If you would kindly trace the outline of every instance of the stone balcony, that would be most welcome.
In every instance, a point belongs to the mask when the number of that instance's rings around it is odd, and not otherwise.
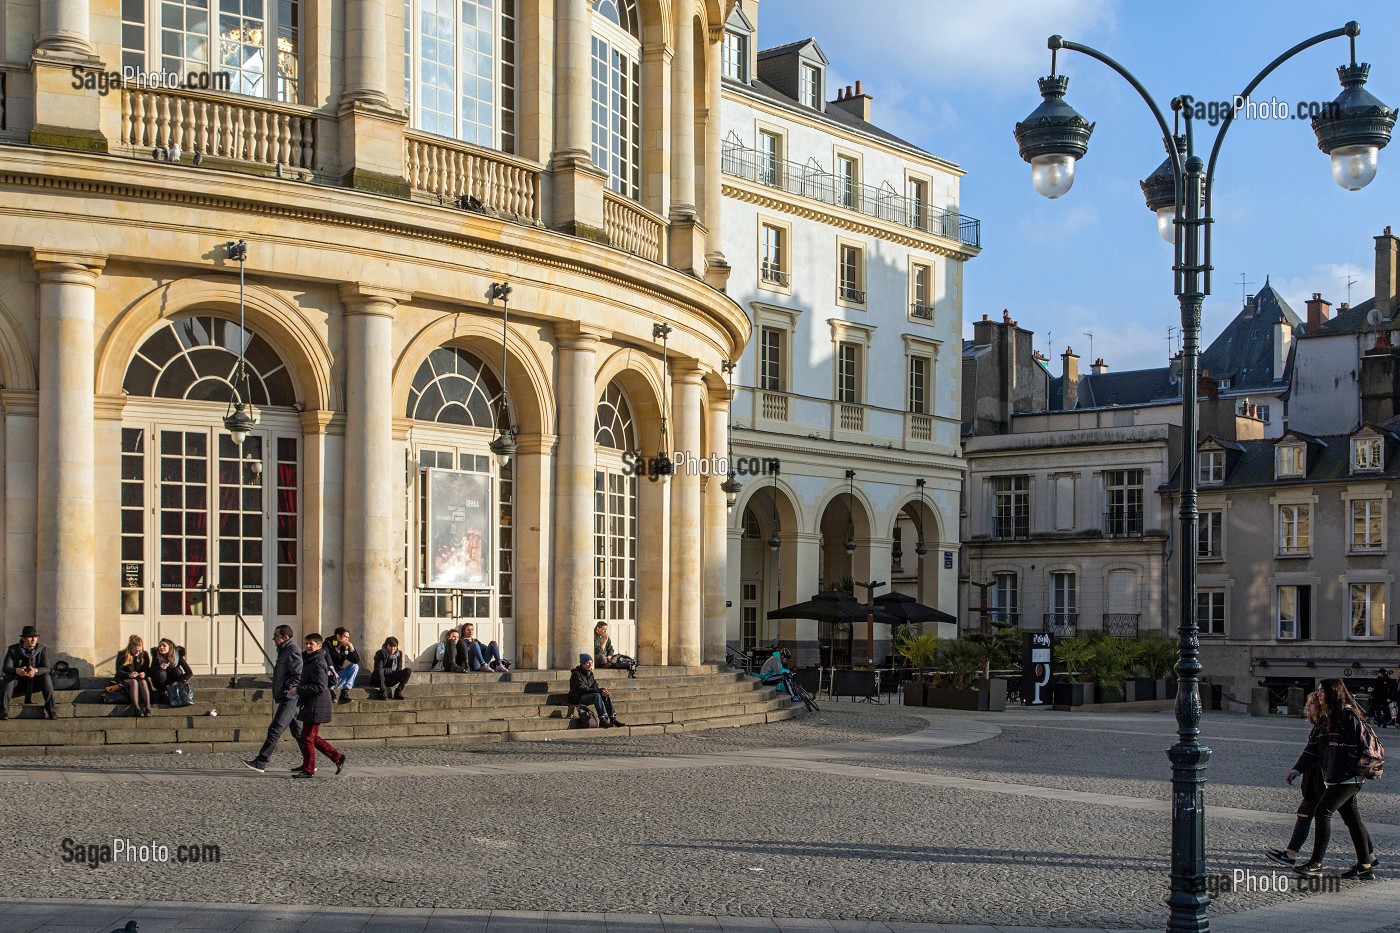
[[[960,423],[955,419],[935,415],[912,413],[873,405],[847,403],[792,393],[761,390],[736,385],[732,408],[735,430],[742,431],[748,429],[832,441],[889,447],[894,449],[946,454],[957,447]]]

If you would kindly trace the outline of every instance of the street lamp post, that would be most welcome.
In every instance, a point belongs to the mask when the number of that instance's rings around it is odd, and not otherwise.
[[[1014,129],[1022,158],[1032,165],[1032,183],[1041,195],[1057,199],[1073,187],[1075,162],[1084,155],[1094,127],[1063,100],[1069,78],[1055,73],[1058,50],[1077,51],[1105,64],[1128,82],[1152,110],[1167,150],[1167,161],[1142,185],[1149,209],[1157,213],[1159,232],[1174,245],[1174,284],[1179,299],[1182,334],[1182,394],[1183,449],[1180,470],[1180,575],[1181,593],[1177,703],[1178,742],[1167,753],[1173,769],[1171,879],[1169,933],[1208,931],[1204,841],[1204,784],[1210,749],[1199,740],[1201,710],[1198,687],[1201,670],[1196,605],[1196,472],[1193,461],[1198,423],[1197,374],[1202,305],[1211,288],[1211,196],[1216,158],[1237,111],[1228,109],[1206,163],[1197,155],[1192,124],[1192,98],[1179,96],[1170,103],[1185,131],[1179,138],[1171,129],[1160,107],[1134,75],[1110,57],[1090,47],[1052,35],[1047,44],[1052,53],[1051,76],[1039,80],[1043,103]],[[1388,144],[1397,114],[1364,89],[1369,66],[1355,62],[1355,41],[1360,25],[1352,23],[1308,39],[1273,59],[1234,100],[1237,105],[1282,63],[1314,45],[1346,35],[1351,41],[1351,63],[1337,70],[1344,91],[1312,121],[1319,148],[1331,157],[1333,178],[1344,188],[1358,191],[1374,178],[1379,149]]]

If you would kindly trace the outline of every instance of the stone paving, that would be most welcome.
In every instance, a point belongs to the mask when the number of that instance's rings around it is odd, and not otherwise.
[[[0,864],[8,893],[90,900],[85,906],[54,901],[23,930],[107,932],[144,909],[124,902],[197,900],[231,906],[197,914],[200,929],[296,930],[701,929],[939,930],[937,926],[1161,929],[1169,837],[1165,748],[1175,740],[1171,714],[948,713],[829,703],[821,713],[770,726],[677,736],[358,751],[343,774],[300,783],[273,769],[263,776],[242,768],[231,754],[0,761],[0,792],[6,800]],[[1276,877],[1260,850],[1283,843],[1297,795],[1281,781],[1306,735],[1300,722],[1210,714],[1203,730],[1212,749],[1207,838],[1212,873]],[[1370,933],[1400,917],[1400,882],[1340,882],[1339,892],[1222,891],[1212,906],[1213,925],[1226,930],[1297,928]],[[218,844],[218,863],[100,864],[94,868],[64,861],[63,838],[79,843]],[[1400,796],[1383,781],[1367,786],[1362,809],[1381,853],[1400,851]],[[193,910],[166,905],[151,931],[185,929]],[[1353,861],[1340,823],[1327,862],[1335,872]],[[297,914],[289,905],[359,908],[332,921],[323,910]],[[92,899],[119,899],[101,908],[128,914],[86,917]],[[273,768],[295,764],[289,742]],[[0,931],[19,915],[0,908]]]

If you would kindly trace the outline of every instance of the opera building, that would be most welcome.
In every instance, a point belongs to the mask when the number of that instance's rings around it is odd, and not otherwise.
[[[726,366],[749,340],[748,318],[722,291],[728,270],[720,246],[720,55],[727,0],[4,0],[0,31],[0,430],[3,634],[9,644],[26,624],[85,674],[108,671],[129,635],[175,639],[201,673],[259,669],[274,625],[326,632],[344,624],[369,654],[393,634],[413,658],[428,658],[444,630],[470,620],[523,668],[572,667],[603,619],[618,650],[649,664],[691,665],[724,657],[726,504],[719,477],[639,471],[636,452],[725,453],[728,444]]]

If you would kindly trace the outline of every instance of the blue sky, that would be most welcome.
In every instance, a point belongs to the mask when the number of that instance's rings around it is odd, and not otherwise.
[[[760,0],[760,47],[813,35],[831,61],[830,88],[863,81],[877,124],[963,167],[962,210],[982,220],[983,253],[966,266],[963,310],[966,322],[1007,309],[1054,359],[1070,344],[1087,365],[1091,348],[1115,370],[1165,365],[1168,330],[1180,320],[1171,278],[1171,247],[1160,239],[1137,184],[1165,157],[1155,120],[1129,85],[1098,62],[1062,51],[1058,71],[1071,77],[1067,101],[1097,126],[1071,192],[1051,202],[1031,188],[1029,166],[1019,158],[1011,128],[1040,102],[1035,79],[1050,72],[1046,36],[1056,33],[1102,50],[1133,71],[1164,108],[1173,95],[1228,101],[1271,59],[1300,41],[1354,19],[1363,26],[1356,56],[1372,65],[1368,89],[1392,107],[1400,104],[1400,4],[1376,2],[1119,2],[1115,0],[864,0],[858,25],[849,0]],[[1320,291],[1335,307],[1347,299],[1350,274],[1352,304],[1372,296],[1374,238],[1388,224],[1400,231],[1400,139],[1382,152],[1379,175],[1367,189],[1348,193],[1335,184],[1307,120],[1236,121],[1225,141],[1216,172],[1213,295],[1206,300],[1203,347],[1241,309],[1241,272],[1252,295],[1268,278],[1301,317],[1309,294]],[[1341,89],[1334,69],[1349,59],[1345,37],[1306,51],[1278,69],[1252,97],[1292,102],[1333,99]],[[1216,131],[1198,125],[1197,150],[1207,155]]]

